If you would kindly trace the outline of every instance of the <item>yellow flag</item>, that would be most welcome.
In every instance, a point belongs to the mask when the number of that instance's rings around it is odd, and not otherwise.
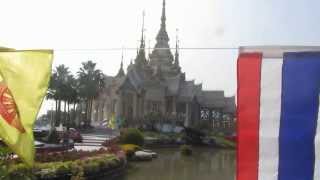
[[[115,115],[114,113],[111,115],[111,119],[109,121],[109,126],[111,129],[115,129],[116,125]]]
[[[35,151],[34,146],[33,125],[42,102],[47,90],[50,77],[53,55],[53,51],[49,50],[32,50],[20,51],[10,49],[6,50],[0,50],[0,136],[5,143],[25,162],[29,165],[33,165]]]

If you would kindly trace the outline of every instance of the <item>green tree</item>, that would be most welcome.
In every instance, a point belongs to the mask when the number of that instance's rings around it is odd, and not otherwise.
[[[80,98],[84,100],[85,104],[85,126],[89,126],[91,122],[92,104],[94,99],[98,94],[104,87],[105,83],[104,82],[104,75],[101,70],[97,69],[96,68],[96,64],[91,61],[87,61],[82,63],[82,66],[78,72],[79,90],[79,92]]]
[[[71,118],[73,122],[74,122],[75,118],[75,116],[74,115],[73,119],[71,117],[70,105],[74,104],[72,105],[75,113],[76,105],[79,101],[78,92],[78,84],[77,79],[75,79],[73,75],[68,75],[67,78],[66,85],[64,91],[63,97],[64,103],[64,119],[65,125],[69,128],[71,124],[75,124],[74,123],[71,123]]]
[[[71,75],[69,69],[64,65],[61,65],[57,66],[52,74],[47,96],[48,99],[53,99],[55,102],[56,115],[53,123],[51,124],[54,126],[60,124],[62,119],[61,118],[61,106],[62,102],[66,102],[68,95],[67,95],[69,83],[68,81]],[[65,104],[65,110],[66,108],[66,103]]]
[[[69,84],[68,89],[69,87],[67,99],[68,103],[68,122],[72,124],[73,125],[75,125],[76,113],[76,107],[79,102],[80,102],[79,91],[79,84],[78,80],[71,75],[69,78]],[[70,105],[73,105],[73,110],[71,113],[70,109]]]

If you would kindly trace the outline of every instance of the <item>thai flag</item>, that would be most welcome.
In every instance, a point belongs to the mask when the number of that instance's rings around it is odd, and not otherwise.
[[[237,76],[238,80],[237,101],[238,134],[237,157],[237,180],[320,180],[320,130],[318,118],[320,83],[320,48],[316,47],[245,47],[240,49],[240,54],[237,63]]]

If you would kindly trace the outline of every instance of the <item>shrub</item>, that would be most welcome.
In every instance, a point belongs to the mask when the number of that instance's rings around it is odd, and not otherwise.
[[[110,168],[114,168],[118,167],[120,161],[119,160],[114,158],[115,159],[110,159],[112,160],[108,161],[108,165]]]
[[[5,146],[2,146],[0,141],[0,161],[4,161],[6,162],[14,158],[13,157],[14,154],[9,147]]]
[[[72,164],[70,168],[71,173],[72,175],[71,179],[82,179],[80,178],[84,176],[83,169],[83,167],[80,162],[81,161],[77,162],[72,163]]]
[[[65,163],[61,163],[57,164],[56,169],[56,174],[59,175],[69,174],[71,173],[70,164],[72,163],[66,162]]]
[[[89,174],[93,174],[99,172],[99,163],[95,162],[97,161],[91,160],[93,161],[88,161],[88,162],[83,164],[83,168],[84,174],[89,175]]]
[[[5,146],[2,146],[1,141],[0,142],[0,179],[5,179],[8,175],[8,165],[13,158],[13,154],[11,150],[9,150],[11,149]]]
[[[71,180],[84,180],[86,179],[82,176],[78,175],[74,176],[73,177],[72,175]]]
[[[133,158],[134,153],[139,150],[143,150],[142,149],[140,146],[132,144],[125,144],[120,146],[123,151],[125,152],[126,156],[126,157],[130,159],[132,156]]]
[[[35,178],[45,179],[70,178],[74,180],[80,180],[84,179],[86,175],[94,175],[99,172],[107,169],[114,168],[118,167],[122,162],[114,155],[109,154],[105,153],[83,159],[78,159],[73,161],[40,163],[36,163],[34,167],[32,168],[22,163],[16,164],[12,164],[9,166],[8,175],[4,177],[0,176],[0,177],[14,180],[27,179],[37,179]]]
[[[143,134],[137,129],[133,128],[129,128],[121,132],[120,139],[120,143],[125,144],[132,144],[142,146],[144,143],[144,139]]]
[[[8,168],[6,164],[4,164],[0,159],[0,179],[5,179],[6,176],[7,178],[8,172]]]
[[[38,172],[37,173],[38,177],[40,177],[42,179],[47,179],[54,178],[56,177],[56,173],[55,169],[43,169]]]
[[[35,176],[33,175],[32,168],[28,166],[25,164],[19,163],[21,164],[13,165],[15,166],[10,166],[8,171],[9,177],[9,179],[15,180],[26,179],[35,179]]]
[[[126,152],[127,151],[131,151],[129,150],[133,151],[136,151],[141,150],[143,149],[139,146],[134,144],[122,144],[124,145],[120,145],[121,149]]]
[[[180,151],[182,155],[188,155],[186,156],[192,155],[192,150],[191,146],[187,145],[183,145],[180,147]]]
[[[97,162],[99,166],[100,171],[101,170],[104,170],[108,168],[108,162],[103,159],[98,159]]]

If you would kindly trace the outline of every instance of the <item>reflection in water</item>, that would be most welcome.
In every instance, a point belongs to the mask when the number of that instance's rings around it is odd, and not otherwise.
[[[133,163],[135,167],[133,171],[128,173],[122,177],[121,177],[116,180],[199,180],[233,180],[235,176],[235,151],[229,150],[219,150],[204,148],[194,148],[194,152],[192,156],[189,157],[181,156],[178,149],[164,149],[154,150],[158,153],[159,157],[153,161],[147,162],[141,162]]]

